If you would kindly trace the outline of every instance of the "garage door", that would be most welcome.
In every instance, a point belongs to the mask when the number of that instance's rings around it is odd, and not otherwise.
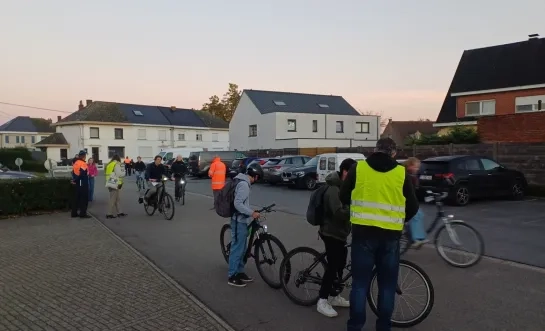
[[[142,157],[142,159],[148,159],[153,158],[153,148],[150,146],[139,146],[138,151],[138,155]]]

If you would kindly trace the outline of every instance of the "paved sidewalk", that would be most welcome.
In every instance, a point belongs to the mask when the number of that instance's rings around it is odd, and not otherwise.
[[[192,330],[233,331],[228,326],[184,290],[157,270],[146,260],[94,219],[71,219],[68,214],[55,214],[9,220],[0,220],[0,330]]]

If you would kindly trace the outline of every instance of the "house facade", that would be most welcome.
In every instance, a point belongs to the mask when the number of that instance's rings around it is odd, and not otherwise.
[[[172,107],[147,106],[88,100],[86,106],[54,124],[58,140],[53,142],[46,141],[37,143],[37,147],[47,147],[48,157],[56,161],[60,161],[64,158],[71,158],[81,150],[86,149],[89,155],[100,161],[105,162],[115,155],[136,159],[139,155],[145,160],[150,160],[162,150],[167,148],[188,147],[201,148],[205,150],[227,150],[229,146],[228,124],[224,121],[204,112],[190,109],[180,109]],[[63,141],[63,137],[68,147],[57,144]]]
[[[479,118],[490,117],[538,112],[545,110],[545,62],[545,39],[532,34],[530,39],[522,42],[464,51],[450,87],[436,122],[434,126],[440,129],[440,133],[447,133],[453,126],[462,125],[477,129]],[[522,117],[514,116],[514,121],[519,117],[522,122]]]
[[[26,116],[18,116],[0,126],[0,148],[23,148],[34,149],[33,144],[46,138],[50,135],[55,132],[55,128],[51,125],[53,121],[41,118],[33,118]]]
[[[344,98],[337,96],[318,95],[295,93],[252,90],[244,90],[229,126],[230,149],[243,151],[265,149],[303,148],[322,147],[343,147],[374,146],[379,137],[380,117],[363,115],[357,112]]]
[[[392,121],[390,118],[384,130],[381,135],[381,138],[391,138],[395,141],[398,146],[402,146],[416,139],[417,140],[423,136],[428,135],[437,134],[439,130],[433,126],[434,122],[430,121]]]

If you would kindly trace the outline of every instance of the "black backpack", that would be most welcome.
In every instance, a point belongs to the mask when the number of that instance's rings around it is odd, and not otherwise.
[[[314,226],[319,226],[323,225],[326,212],[324,202],[324,196],[328,188],[328,185],[323,185],[313,192],[310,198],[309,204],[307,210],[306,217],[308,223]]]
[[[217,196],[214,202],[214,207],[216,212],[220,217],[229,218],[235,214],[236,210],[234,206],[235,191],[237,186],[241,181],[240,179],[232,179],[226,183]]]

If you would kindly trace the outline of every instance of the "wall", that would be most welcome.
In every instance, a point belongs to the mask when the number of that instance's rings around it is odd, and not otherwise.
[[[515,114],[515,103],[516,97],[539,95],[545,94],[545,87],[540,89],[535,89],[514,91],[497,93],[491,93],[457,97],[457,117],[461,118],[465,117],[465,103],[473,101],[492,100],[492,99],[496,100],[496,105],[495,114],[500,115]]]
[[[246,94],[242,95],[229,126],[229,150],[247,150],[269,148],[274,145],[275,131],[275,114],[270,114],[262,115]],[[249,125],[257,125],[257,136],[253,137],[249,137]]]
[[[42,138],[48,137],[52,133],[40,133],[18,132],[7,132],[0,134],[0,148],[13,148],[18,147],[33,148],[33,144],[38,142],[42,140]],[[16,136],[20,137],[19,138],[19,143],[16,143]],[[22,143],[22,137],[24,137],[25,141],[26,142]],[[6,143],[6,137],[8,137],[8,143]],[[34,142],[31,140],[34,136]]]
[[[478,121],[478,130],[481,141],[486,142],[545,142],[545,129],[542,127],[545,122],[545,112],[530,112],[524,113],[480,118]]]

